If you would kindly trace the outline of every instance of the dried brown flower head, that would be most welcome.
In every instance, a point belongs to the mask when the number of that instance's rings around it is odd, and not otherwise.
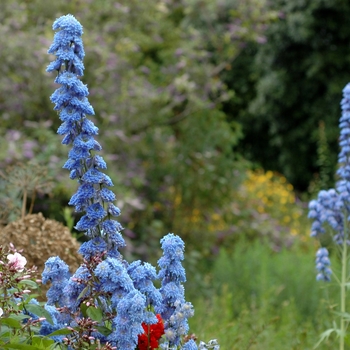
[[[46,260],[52,256],[58,256],[69,265],[71,272],[74,272],[83,260],[77,252],[79,248],[80,244],[71,234],[68,228],[61,223],[50,219],[45,219],[41,213],[26,216],[22,219],[10,223],[6,226],[0,229],[0,244],[5,246],[11,242],[15,245],[17,249],[23,249],[23,255],[28,259],[28,266],[36,265],[40,273],[43,271]]]

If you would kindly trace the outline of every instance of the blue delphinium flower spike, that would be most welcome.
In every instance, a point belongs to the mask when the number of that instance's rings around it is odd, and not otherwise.
[[[193,309],[191,304],[185,301],[183,284],[186,280],[185,271],[181,263],[184,258],[184,243],[180,237],[170,233],[161,239],[161,246],[163,250],[163,255],[158,262],[160,269],[158,277],[162,281],[160,291],[162,295],[162,304],[158,307],[156,307],[156,311],[160,313],[164,322],[165,336],[169,342],[170,346],[179,345],[182,336],[186,334],[188,330],[188,318],[193,315]]]
[[[142,263],[139,260],[132,263],[128,266],[127,271],[129,275],[133,281],[135,289],[139,291],[145,296],[146,300],[146,304],[147,310],[151,310],[160,306],[162,301],[162,296],[159,290],[154,286],[153,281],[157,279],[157,275],[156,270],[153,266],[148,263]],[[158,320],[153,311],[145,311],[145,318],[144,322],[147,324],[154,324],[158,322]]]
[[[58,257],[50,257],[45,263],[45,267],[42,275],[42,279],[43,285],[50,281],[51,285],[47,293],[47,304],[50,305],[64,306],[66,302],[66,295],[63,291],[68,282],[70,276],[69,269],[68,265]]]
[[[144,320],[144,310],[146,306],[146,299],[140,292],[135,289],[129,293],[118,303],[117,310],[117,316],[113,320],[113,332],[108,337],[108,339],[111,343],[116,345],[118,349],[129,350],[133,350],[136,348],[138,341],[138,335],[143,333],[143,329],[141,325]]]
[[[339,142],[340,146],[340,150],[338,158],[339,167],[337,173],[339,177],[339,180],[336,185],[336,189],[331,189],[327,191],[323,190],[319,192],[318,199],[310,202],[309,207],[309,217],[314,219],[311,236],[316,236],[320,233],[324,232],[323,224],[327,223],[338,232],[335,239],[338,243],[342,243],[342,237],[344,233],[343,225],[344,219],[349,220],[350,210],[350,136],[350,83],[343,89],[343,98],[341,102],[342,114],[339,125],[340,129],[340,138]]]
[[[340,136],[339,140],[340,150],[338,157],[339,166],[337,172],[339,179],[336,184],[335,189],[323,190],[319,192],[317,200],[312,200],[309,204],[309,218],[313,219],[311,231],[311,236],[316,238],[321,234],[326,233],[325,224],[331,227],[334,231],[333,239],[335,243],[340,244],[345,243],[349,245],[350,241],[347,230],[344,229],[344,221],[350,221],[350,84],[347,84],[343,91],[343,98],[341,102],[342,113],[339,124],[340,130]],[[317,279],[326,281],[330,280],[330,274],[328,252],[325,248],[321,248],[317,253],[317,266],[318,272]]]
[[[82,83],[79,77],[83,75],[84,68],[83,59],[85,54],[81,37],[83,29],[80,23],[71,14],[61,17],[54,22],[53,27],[56,32],[53,43],[47,52],[57,57],[47,68],[48,72],[57,71],[56,83],[62,85],[51,95],[51,100],[55,105],[54,109],[58,111],[62,124],[58,130],[58,134],[65,135],[61,143],[73,146],[68,155],[69,158],[63,167],[69,170],[71,179],[77,179],[79,186],[78,190],[72,197],[69,204],[75,206],[75,211],[85,213],[76,225],[76,230],[83,231],[91,238],[102,237],[107,244],[107,250],[113,251],[113,257],[117,256],[116,250],[126,244],[120,233],[122,226],[114,218],[120,215],[120,210],[113,203],[115,196],[107,187],[113,186],[111,179],[101,171],[107,168],[106,164],[102,157],[95,153],[102,149],[101,145],[94,138],[98,133],[98,129],[92,121],[88,119],[88,115],[94,115],[94,111],[87,97],[89,93],[87,86]]]
[[[341,245],[343,237],[343,230],[344,232],[343,223],[344,217],[342,208],[343,206],[343,202],[337,191],[334,189],[327,190],[329,191],[323,190],[319,192],[317,200],[312,200],[309,204],[309,212],[308,217],[314,219],[311,230],[311,236],[316,237],[320,234],[325,233],[324,224],[327,222],[336,233],[334,240]]]
[[[332,273],[330,266],[329,254],[327,249],[323,247],[318,250],[316,254],[316,268],[318,272],[316,279],[319,281],[324,281],[328,282],[330,281],[330,277]]]

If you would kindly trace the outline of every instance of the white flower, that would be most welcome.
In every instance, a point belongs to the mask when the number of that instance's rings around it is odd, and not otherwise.
[[[18,271],[20,272],[23,271],[25,264],[26,266],[27,261],[25,257],[20,254],[16,252],[14,254],[10,254],[7,256],[7,260],[8,258],[10,264]]]
[[[3,314],[3,310],[4,309],[0,308],[0,318]]]

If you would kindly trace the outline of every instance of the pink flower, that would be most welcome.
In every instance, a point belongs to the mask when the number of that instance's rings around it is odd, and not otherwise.
[[[27,261],[25,257],[20,254],[16,252],[13,254],[9,254],[7,257],[7,258],[12,266],[13,267],[18,271],[20,272],[23,271],[25,264],[26,266]]]

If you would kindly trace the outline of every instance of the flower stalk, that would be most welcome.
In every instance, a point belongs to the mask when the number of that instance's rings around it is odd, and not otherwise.
[[[340,311],[341,315],[340,324],[340,345],[339,350],[345,350],[345,338],[346,334],[347,322],[345,318],[346,308],[346,289],[348,277],[347,267],[348,257],[348,242],[347,237],[348,229],[347,220],[344,220],[344,237],[342,247],[342,255],[341,274],[340,297]]]

